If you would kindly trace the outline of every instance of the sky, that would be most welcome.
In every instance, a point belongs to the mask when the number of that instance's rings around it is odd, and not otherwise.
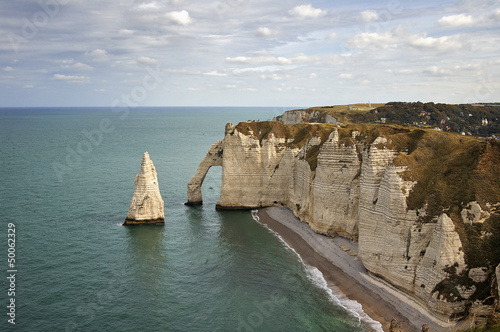
[[[313,106],[371,102],[410,101],[458,103],[500,102],[500,1],[482,0],[444,1],[372,0],[305,1],[221,0],[112,0],[12,0],[0,2],[0,107],[68,106]]]

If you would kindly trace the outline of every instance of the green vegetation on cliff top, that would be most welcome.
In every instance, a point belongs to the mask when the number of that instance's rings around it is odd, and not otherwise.
[[[385,104],[359,104],[313,107],[305,111],[321,111],[331,115],[343,124],[352,123],[381,123],[418,126],[428,128],[438,128],[445,131],[464,133],[481,137],[488,137],[492,135],[500,135],[500,104],[494,104],[475,105],[467,104],[451,104],[412,102],[414,103],[398,102],[392,102]]]

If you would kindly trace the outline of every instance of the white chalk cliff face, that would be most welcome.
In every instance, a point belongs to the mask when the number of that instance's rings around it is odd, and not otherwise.
[[[217,209],[250,209],[268,206],[287,206],[316,232],[332,236],[339,235],[359,242],[359,256],[367,270],[380,277],[412,296],[435,313],[450,316],[464,311],[467,298],[475,291],[474,280],[469,278],[464,285],[456,285],[456,292],[451,292],[442,287],[444,281],[467,270],[462,244],[454,223],[444,212],[430,222],[422,222],[418,217],[426,213],[425,207],[417,211],[407,208],[407,198],[417,182],[404,180],[402,174],[408,166],[396,166],[394,160],[401,153],[391,148],[391,143],[382,135],[370,143],[358,131],[352,131],[351,137],[339,137],[339,130],[331,128],[326,139],[312,133],[310,137],[300,144],[295,144],[295,138],[282,134],[282,126],[265,133],[259,127],[243,124],[234,127],[231,123],[227,125],[225,139],[213,145],[188,186],[188,203],[199,204],[202,200],[200,188],[204,177],[210,166],[222,165],[222,181],[220,197],[217,203]]]
[[[291,110],[284,113],[285,114],[275,117],[273,120],[280,122],[284,124],[291,125],[308,122],[312,123],[315,122],[336,124],[338,123],[337,119],[329,114],[325,114],[324,112],[307,110]]]
[[[142,159],[141,168],[135,179],[135,189],[124,225],[153,224],[164,224],[164,202],[161,196],[159,188],[156,170],[147,151],[145,152]]]

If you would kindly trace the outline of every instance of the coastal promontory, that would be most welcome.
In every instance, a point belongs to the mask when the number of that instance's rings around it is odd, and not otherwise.
[[[290,111],[272,121],[251,121],[226,125],[224,140],[213,145],[188,186],[188,199],[190,204],[200,204],[202,200],[200,188],[206,173],[211,166],[222,166],[221,192],[216,208],[220,210],[235,209],[253,209],[272,206],[286,207],[317,233],[333,237],[338,236],[357,242],[359,248],[358,257],[370,275],[388,284],[426,309],[431,315],[444,321],[470,318],[486,321],[500,301],[496,269],[500,261],[498,246],[500,234],[500,144],[490,132],[495,132],[495,121],[488,121],[488,127],[477,131],[480,136],[483,131],[492,137],[485,138],[454,132],[450,123],[456,109],[458,117],[465,113],[469,122],[458,129],[475,128],[474,116],[495,118],[489,115],[490,108],[475,108],[471,106],[431,105],[416,115],[417,120],[407,123],[396,123],[390,116],[401,121],[413,115],[396,103],[377,108],[356,110],[328,108]],[[423,124],[432,120],[435,115],[444,128],[433,127]],[[361,115],[370,119],[364,122],[357,120]]]
[[[164,224],[164,202],[161,196],[159,188],[156,170],[147,151],[143,155],[140,172],[135,176],[135,189],[126,219],[123,225],[160,225]]]

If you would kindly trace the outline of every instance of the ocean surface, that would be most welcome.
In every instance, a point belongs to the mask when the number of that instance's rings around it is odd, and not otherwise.
[[[82,108],[40,108],[12,109],[2,108],[0,112],[0,206],[2,225],[0,235],[2,269],[0,331],[356,331],[372,331],[371,322],[360,319],[359,306],[330,292],[318,271],[303,264],[299,257],[272,232],[254,220],[250,211],[216,212],[215,205],[220,191],[221,169],[213,166],[203,185],[204,206],[185,207],[187,184],[212,143],[223,138],[225,124],[255,119],[266,120],[284,112],[285,108],[136,108],[132,109]],[[122,227],[134,189],[134,179],[140,168],[142,153],[149,152],[157,171],[161,193],[165,203],[165,226]],[[15,228],[15,264],[8,267],[8,228]],[[15,325],[9,323],[8,306],[13,297],[15,301]],[[15,270],[15,295],[9,295],[10,282],[8,270]]]

